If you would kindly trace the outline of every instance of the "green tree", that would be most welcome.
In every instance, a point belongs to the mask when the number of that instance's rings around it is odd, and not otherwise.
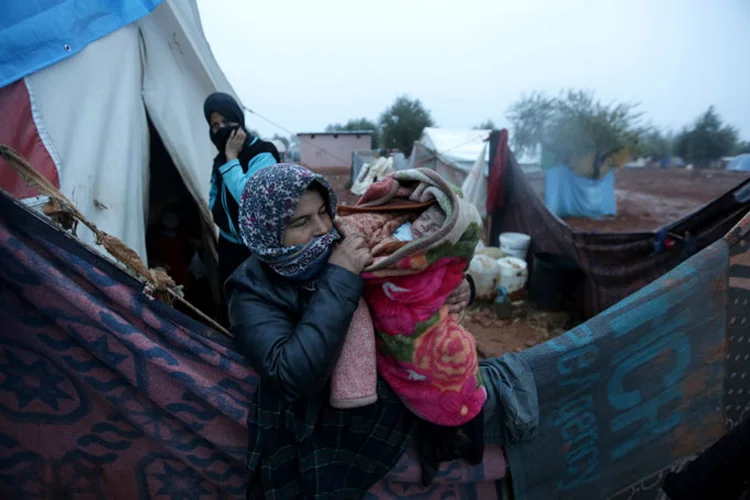
[[[678,155],[700,168],[710,167],[713,162],[734,151],[737,141],[737,131],[732,126],[725,124],[712,106],[697,118],[692,128],[683,130],[676,139],[675,148]]]
[[[473,129],[478,130],[494,130],[496,127],[492,119],[488,119],[484,121],[473,127]]]
[[[672,155],[673,149],[674,136],[670,133],[663,133],[658,130],[652,130],[643,135],[639,141],[635,150],[637,156],[646,158],[661,159]]]
[[[737,155],[742,154],[746,154],[750,153],[750,141],[740,141],[742,142],[738,142],[734,149],[733,154]]]
[[[366,118],[360,118],[356,119],[351,119],[344,124],[336,123],[328,125],[325,130],[326,132],[349,131],[372,131],[372,149],[376,149],[378,147],[380,139],[380,133],[377,124]]]
[[[528,96],[523,96],[509,108],[507,115],[511,123],[512,133],[512,145],[516,154],[520,155],[533,152],[547,139],[556,113],[556,100],[538,92],[534,92]]]
[[[423,105],[419,99],[411,99],[406,96],[399,96],[392,105],[381,114],[379,121],[382,138],[382,146],[386,148],[394,148],[400,150],[404,155],[409,155],[415,141],[419,139],[424,128],[435,125],[430,113]]]
[[[522,98],[509,108],[508,117],[512,125],[513,137],[512,145],[517,154],[536,151],[540,146],[545,154],[557,161],[568,163],[574,158],[579,158],[593,153],[595,157],[593,177],[599,177],[600,168],[607,157],[627,146],[634,146],[649,129],[641,125],[642,113],[638,112],[638,105],[630,103],[616,103],[604,104],[597,100],[592,92],[568,90],[557,97],[550,97],[538,92]]]

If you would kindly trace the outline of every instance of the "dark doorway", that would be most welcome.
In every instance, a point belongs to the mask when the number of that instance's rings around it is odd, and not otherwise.
[[[213,227],[203,220],[199,207],[184,182],[155,127],[149,119],[150,145],[150,171],[146,241],[149,268],[160,267],[165,269],[178,285],[182,286],[185,299],[212,319],[221,322],[222,310],[220,302]],[[205,322],[190,308],[176,300],[173,307],[197,320]]]

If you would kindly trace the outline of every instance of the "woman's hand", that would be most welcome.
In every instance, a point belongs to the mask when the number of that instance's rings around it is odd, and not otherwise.
[[[246,136],[244,129],[238,128],[231,133],[226,145],[225,150],[225,154],[227,161],[231,161],[238,158],[239,154],[242,150]]]
[[[361,274],[364,268],[373,262],[373,258],[369,248],[366,245],[365,239],[361,235],[354,234],[344,238],[342,242],[335,247],[328,261],[331,264],[339,266],[357,275]]]
[[[462,313],[468,306],[471,299],[471,288],[466,277],[463,280],[460,284],[447,298],[445,304],[449,306],[449,312],[457,315]]]

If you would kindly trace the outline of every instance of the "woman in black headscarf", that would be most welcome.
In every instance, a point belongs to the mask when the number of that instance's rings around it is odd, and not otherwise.
[[[274,145],[250,134],[245,127],[244,112],[235,99],[227,94],[218,92],[209,95],[204,104],[204,115],[210,127],[210,139],[219,151],[214,160],[209,199],[209,204],[215,224],[219,227],[218,255],[219,259],[219,272],[222,286],[237,267],[249,257],[250,252],[243,244],[239,234],[238,219],[239,202],[246,182],[261,169],[279,163],[281,158]]]

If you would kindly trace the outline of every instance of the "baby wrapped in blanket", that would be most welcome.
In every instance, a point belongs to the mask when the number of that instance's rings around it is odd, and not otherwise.
[[[475,208],[467,202],[433,170],[417,169],[396,172],[371,186],[355,207],[342,207],[336,226],[346,234],[358,233],[364,236],[376,260],[362,275],[365,282],[364,302],[354,319],[332,378],[331,405],[341,408],[360,406],[375,401],[375,373],[368,371],[369,362],[374,356],[378,372],[411,411],[424,420],[443,426],[460,426],[470,421],[480,412],[487,396],[479,375],[475,341],[472,335],[461,326],[445,304],[446,299],[462,281],[481,231],[481,220]]]

